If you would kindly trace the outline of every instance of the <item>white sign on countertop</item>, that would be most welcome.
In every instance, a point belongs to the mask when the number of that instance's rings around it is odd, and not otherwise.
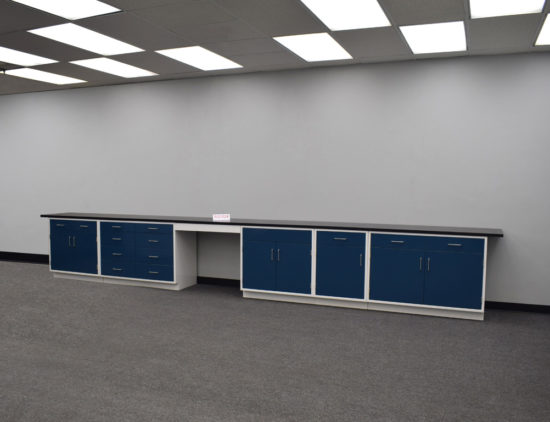
[[[213,216],[212,217],[214,222],[230,222],[230,215],[229,213],[227,214],[213,214]]]

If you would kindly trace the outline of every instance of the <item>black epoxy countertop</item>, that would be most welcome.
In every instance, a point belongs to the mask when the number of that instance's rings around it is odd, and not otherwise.
[[[40,217],[62,219],[80,219],[103,220],[134,221],[147,221],[175,223],[213,224],[247,226],[285,227],[300,228],[312,228],[342,230],[352,230],[432,234],[503,237],[503,229],[489,228],[455,227],[389,224],[361,223],[326,222],[316,221],[274,220],[242,219],[233,219],[229,222],[213,222],[211,218],[201,217],[167,216],[123,214],[80,213],[67,212],[65,213],[44,214]]]

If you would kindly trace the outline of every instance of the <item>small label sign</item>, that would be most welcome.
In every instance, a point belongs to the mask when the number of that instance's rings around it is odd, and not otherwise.
[[[230,222],[230,214],[213,214],[213,221],[216,222]]]

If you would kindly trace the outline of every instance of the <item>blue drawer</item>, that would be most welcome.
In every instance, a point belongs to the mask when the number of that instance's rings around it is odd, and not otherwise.
[[[136,250],[135,258],[136,256],[136,262],[139,263],[159,265],[173,265],[173,251],[170,249],[164,249],[152,250],[152,248],[140,248]]]
[[[264,241],[298,243],[304,243],[311,244],[312,234],[311,230],[296,230],[274,229],[266,229],[244,228],[243,231],[243,241]]]
[[[128,277],[130,278],[135,277],[135,267],[134,263],[125,263],[109,261],[102,261],[102,275],[110,276],[123,277]]]
[[[442,251],[482,254],[484,253],[484,239],[468,238],[446,237],[431,237],[430,239],[429,250]]]
[[[135,224],[135,228],[136,232],[141,233],[152,233],[150,234],[160,233],[164,234],[173,233],[173,225],[169,224],[145,224],[139,223]]]
[[[72,232],[76,226],[76,222],[73,220],[50,220],[50,233],[53,234],[63,234],[67,233],[71,230],[71,235],[73,234]]]
[[[118,262],[133,262],[135,258],[135,249],[134,245],[103,245],[101,248],[101,257],[102,261],[108,261],[110,260]]]
[[[173,250],[173,236],[172,232],[166,234],[158,233],[136,233],[136,237],[135,241],[136,249],[143,249],[158,250],[162,249],[167,250]]]
[[[126,232],[128,233],[113,234],[109,234],[105,237],[102,233],[101,240],[101,244],[102,246],[106,245],[110,245],[116,247],[124,248],[129,247],[134,247],[136,239],[136,234],[132,232]]]
[[[126,233],[133,233],[135,230],[135,224],[131,223],[107,222],[100,222],[100,228],[102,237],[108,237],[119,236]]]
[[[365,233],[337,232],[318,231],[317,234],[317,241],[321,243],[325,243],[336,244],[344,246],[344,245],[365,246]]]
[[[173,266],[163,265],[158,265],[142,264],[140,263],[136,265],[135,277],[138,278],[165,281],[173,281]]]
[[[429,249],[430,241],[431,237],[422,236],[406,235],[382,234],[372,234],[371,242],[373,247],[403,249],[416,249],[418,250]]]

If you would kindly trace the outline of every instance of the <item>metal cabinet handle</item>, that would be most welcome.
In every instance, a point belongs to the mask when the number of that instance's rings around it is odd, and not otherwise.
[[[427,260],[427,271],[430,272],[430,257],[428,257]]]
[[[80,225],[80,228],[87,228],[90,226],[86,225]]]
[[[73,236],[68,236],[68,239],[69,247],[72,247],[71,241],[71,237]]]
[[[280,259],[280,249],[277,249],[277,260],[279,263]]]
[[[455,247],[460,247],[463,245],[459,243],[448,243],[448,246]]]
[[[112,228],[115,229],[119,229],[122,227],[119,225],[113,225]]]
[[[113,271],[122,271],[122,268],[112,268]]]
[[[117,237],[113,237],[112,240],[118,241],[123,240],[121,238]]]
[[[363,265],[363,253],[361,253],[360,256],[360,267],[364,266]]]
[[[148,258],[153,259],[157,259],[160,257],[156,256],[148,256]]]
[[[124,254],[120,253],[113,252],[112,255],[115,256],[121,256]]]
[[[149,238],[148,242],[153,243],[158,243],[159,241],[158,240],[150,239]]]
[[[155,271],[148,271],[149,274],[159,274],[159,272]]]
[[[406,242],[402,240],[391,240],[391,243],[398,244],[403,244]]]
[[[55,225],[58,227],[63,227],[66,225],[64,224],[59,223]]]
[[[422,259],[424,258],[420,257],[419,258],[419,271],[422,271]]]
[[[346,241],[347,239],[348,238],[340,237],[335,237],[332,239],[342,241]]]
[[[151,230],[157,230],[160,228],[156,227],[149,227],[146,229]]]
[[[270,256],[271,261],[274,261],[274,249],[272,248],[271,247]]]

